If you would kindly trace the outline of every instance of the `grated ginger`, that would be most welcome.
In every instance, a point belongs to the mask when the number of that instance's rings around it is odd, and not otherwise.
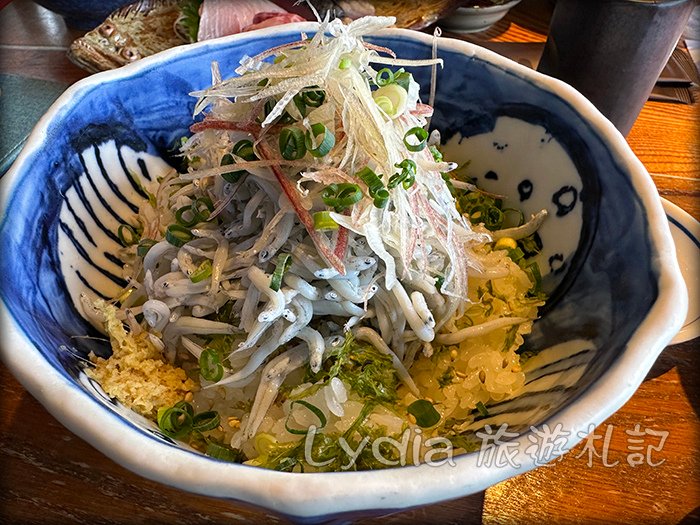
[[[105,328],[110,337],[113,354],[106,359],[90,354],[90,360],[96,367],[85,370],[89,376],[99,382],[105,392],[133,410],[146,417],[155,419],[158,409],[165,406],[171,406],[183,399],[196,388],[195,383],[187,376],[185,371],[166,362],[158,348],[150,340],[146,331],[136,335],[126,331],[122,323],[116,316],[117,311],[115,307],[99,299],[95,304],[96,309],[102,313],[105,319]]]

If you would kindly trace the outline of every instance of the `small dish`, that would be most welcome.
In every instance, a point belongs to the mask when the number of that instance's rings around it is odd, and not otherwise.
[[[677,344],[685,342],[700,336],[700,223],[681,208],[667,200],[662,198],[662,203],[668,219],[680,267],[688,292],[689,299],[687,316],[682,328],[670,343]]]
[[[470,33],[484,31],[503,18],[511,8],[518,4],[521,0],[512,0],[505,3],[480,6],[470,6],[460,7],[448,17],[440,21],[444,29],[458,33]],[[490,4],[492,3],[487,1],[478,3]]]

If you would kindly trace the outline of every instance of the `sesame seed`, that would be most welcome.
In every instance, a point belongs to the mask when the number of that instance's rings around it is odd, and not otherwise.
[[[458,353],[456,349],[452,349],[454,350],[451,350],[450,355],[451,359],[453,360],[457,359],[458,355]]]
[[[417,421],[415,416],[413,414],[409,414],[408,417],[409,422],[412,424],[416,424]]]

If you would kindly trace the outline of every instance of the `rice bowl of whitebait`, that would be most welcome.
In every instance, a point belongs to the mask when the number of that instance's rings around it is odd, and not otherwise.
[[[296,519],[316,521],[398,510],[471,494],[565,453],[628,399],[686,318],[687,298],[661,202],[649,176],[615,128],[572,88],[468,43],[390,27],[393,19],[368,17],[351,23],[293,24],[173,49],[114,71],[97,74],[71,87],[40,121],[11,171],[2,179],[2,358],[20,381],[63,424],[117,462],[146,477],[198,493],[249,503]],[[535,450],[546,429],[561,429],[559,447],[545,457]]]

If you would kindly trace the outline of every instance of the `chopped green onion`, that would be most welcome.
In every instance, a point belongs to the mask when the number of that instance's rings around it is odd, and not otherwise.
[[[126,247],[133,245],[138,243],[140,236],[132,226],[128,224],[120,224],[117,233],[119,239],[122,245]]]
[[[220,164],[222,166],[235,164],[234,155],[248,161],[258,160],[258,158],[254,151],[253,144],[250,140],[244,139],[237,142],[233,147],[230,153],[225,154],[222,158]],[[221,176],[228,182],[233,183],[238,182],[242,176],[248,173],[244,170],[237,170],[231,172],[223,173]]]
[[[148,252],[156,243],[158,242],[152,239],[141,239],[137,247],[137,255],[140,257],[144,257]]]
[[[429,135],[427,131],[423,128],[416,126],[407,131],[404,137],[403,141],[407,149],[412,152],[416,152],[420,151],[425,148]],[[410,141],[414,138],[414,142]]]
[[[408,413],[413,415],[416,419],[416,424],[423,428],[428,428],[437,424],[440,420],[440,415],[431,402],[424,399],[419,399],[410,404],[407,409]]]
[[[303,100],[300,92],[299,94],[295,95],[292,100],[302,117],[306,117],[306,105]]]
[[[398,184],[402,182],[402,174],[396,173],[390,177],[387,186],[388,189],[394,189]]]
[[[199,222],[199,218],[198,214],[194,212],[191,205],[187,205],[178,209],[175,213],[175,219],[177,222],[179,224],[186,227],[191,227],[195,225]]]
[[[392,118],[400,114],[403,114],[406,108],[408,97],[407,91],[395,84],[390,84],[381,87],[372,93],[372,96],[376,104],[380,106],[385,113]]]
[[[270,288],[275,291],[279,291],[282,281],[283,276],[291,264],[292,262],[291,255],[287,253],[280,253],[277,258],[275,270],[271,278],[270,284]]]
[[[384,188],[383,188],[375,192],[373,200],[374,206],[378,208],[384,208],[387,204],[390,196],[388,191]]]
[[[436,146],[430,144],[429,149],[435,162],[440,162],[444,159],[442,154]]]
[[[347,69],[351,66],[352,62],[350,58],[347,56],[342,56],[338,66],[338,68],[342,70]]]
[[[523,238],[518,241],[519,246],[520,246],[525,254],[529,257],[539,254],[543,247],[541,239],[537,233],[535,233],[527,237]]]
[[[192,283],[197,283],[209,278],[212,274],[212,261],[209,259],[205,259],[190,275],[190,279]]]
[[[394,73],[394,80],[395,84],[401,87],[407,92],[409,91],[410,82],[412,78],[412,75],[404,70],[405,69],[401,68]]]
[[[327,422],[327,419],[323,412],[319,408],[312,404],[304,400],[296,400],[291,402],[290,409],[290,415],[293,408],[295,404],[299,404],[305,407],[317,417],[319,421],[319,425],[318,428],[324,428]],[[289,415],[285,424],[285,428],[289,433],[299,435],[305,435],[308,433],[308,429],[298,429],[290,428],[288,424],[289,420]]]
[[[177,247],[181,247],[194,238],[193,234],[189,229],[177,224],[172,224],[167,227],[165,234],[165,239],[172,245]]]
[[[159,428],[166,436],[176,439],[181,438],[189,434],[192,430],[192,426],[193,410],[191,404],[184,402],[179,402],[171,408],[162,407],[158,410],[157,421]]]
[[[305,91],[301,93],[301,98],[306,106],[316,108],[321,106],[325,100],[325,92],[321,90],[317,90],[313,91]]]
[[[313,214],[314,225],[314,229],[320,231],[325,231],[338,230],[339,226],[330,216],[330,211],[318,211]]]
[[[207,456],[224,461],[239,463],[243,461],[244,457],[243,453],[239,450],[212,441],[208,441],[205,453]]]
[[[305,147],[312,156],[317,157],[322,157],[328,154],[335,144],[335,135],[321,123],[311,125],[311,132],[307,131],[305,138]],[[315,149],[313,146],[314,138],[320,135],[323,135],[321,142]]]
[[[192,430],[194,431],[203,432],[217,428],[220,424],[220,414],[216,411],[206,411],[195,415],[192,420]]]
[[[375,207],[380,208],[384,208],[387,204],[390,196],[388,191],[385,188],[379,176],[367,166],[355,174],[358,177],[368,186],[368,190],[370,197],[372,197]]]
[[[258,158],[254,151],[252,140],[244,139],[239,141],[234,145],[232,149],[232,153],[237,156],[242,158],[247,161],[251,161],[258,160]]]
[[[500,229],[502,225],[504,218],[504,214],[499,208],[495,206],[491,206],[485,210],[483,221],[486,228],[492,231]]]
[[[517,215],[518,216],[518,220],[516,226],[520,226],[525,223],[525,218],[523,212],[520,210],[512,208],[503,208],[502,211],[505,214],[509,213],[513,213]]]
[[[406,172],[415,174],[417,170],[417,164],[412,160],[407,158],[399,163],[395,164],[395,167],[399,168]]]
[[[480,401],[476,403],[476,408],[482,416],[487,417],[489,416],[489,413],[486,407],[483,403],[483,402]]]
[[[368,167],[364,167],[361,171],[356,172],[355,176],[361,179],[367,185],[370,196],[372,196],[378,191],[384,188],[384,185],[381,180],[379,176],[372,170]]]
[[[395,113],[395,109],[393,104],[390,98],[386,96],[381,95],[376,97],[373,97],[375,102],[380,108],[383,111],[388,115],[393,116]]]
[[[304,134],[300,129],[292,127],[287,127],[282,130],[279,136],[279,147],[282,157],[288,160],[298,160],[304,157],[306,153],[305,140]]]
[[[361,200],[363,195],[361,190],[357,184],[347,183],[340,183],[336,184],[331,184],[325,188],[321,194],[321,198],[326,205],[335,209],[335,211],[340,212],[346,208],[353,205]]]
[[[530,279],[534,284],[534,292],[539,292],[541,289],[542,280],[540,271],[539,266],[536,262],[532,262],[523,268],[526,273],[529,274]]]
[[[235,171],[223,173],[220,175],[223,179],[230,183],[236,183],[245,172],[244,170],[239,170]],[[222,166],[235,164],[235,160],[231,154],[227,153],[221,158],[220,165]]]
[[[211,213],[214,209],[213,203],[209,197],[200,197],[194,200],[191,206],[192,210],[198,217],[200,221],[207,221]]]
[[[214,383],[218,381],[223,377],[224,369],[221,359],[221,354],[213,348],[207,347],[201,352],[199,359],[200,375],[206,380]]]
[[[375,85],[382,87],[394,83],[394,73],[388,68],[383,68],[377,72],[375,79]]]
[[[405,190],[408,189],[414,184],[417,167],[414,161],[410,159],[405,159],[400,163],[395,164],[395,167],[403,169],[401,173],[392,175],[387,185],[388,189],[393,189],[401,182]]]
[[[443,285],[444,285],[445,277],[441,275],[435,277],[435,285],[437,290],[440,291]]]
[[[508,255],[511,260],[516,263],[519,263],[525,257],[525,253],[523,252],[521,248],[516,246],[516,248],[508,250]]]

